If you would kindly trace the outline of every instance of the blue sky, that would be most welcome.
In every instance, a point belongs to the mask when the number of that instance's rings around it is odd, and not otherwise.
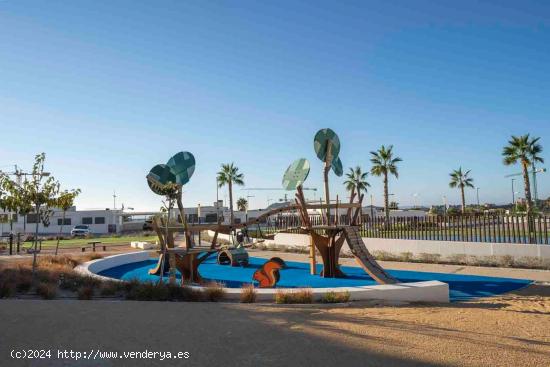
[[[500,152],[510,135],[528,133],[541,137],[542,144],[550,150],[550,3],[527,1],[376,1],[312,2],[202,1],[52,1],[0,0],[0,170],[15,164],[28,169],[36,152],[47,152],[47,167],[66,188],[80,187],[83,192],[76,204],[82,208],[112,207],[112,192],[116,190],[119,202],[137,209],[158,209],[160,198],[149,191],[144,176],[153,165],[167,161],[173,153],[186,149],[195,155],[198,166],[184,193],[185,205],[209,204],[215,200],[215,175],[221,162],[234,162],[240,167],[248,187],[279,187],[283,172],[294,158],[309,158],[313,167],[306,186],[321,188],[321,163],[313,152],[313,136],[318,129],[331,126],[339,135],[343,146],[340,155],[345,167],[359,164],[369,170],[369,151],[390,143],[402,160],[399,180],[391,179],[390,190],[401,205],[412,205],[415,192],[421,204],[440,204],[445,194],[450,203],[459,203],[459,191],[448,189],[449,171],[460,166],[471,170],[483,202],[510,202],[510,180],[503,175],[519,171],[519,167],[503,167]],[[282,193],[254,192],[252,207],[264,207],[268,198],[278,199]],[[369,177],[375,204],[382,204],[382,183],[379,177]],[[549,173],[539,178],[539,197],[550,196]],[[332,192],[345,197],[341,179],[331,176]],[[475,202],[475,190],[467,192],[468,201]],[[236,190],[236,196],[246,196],[246,191]]]

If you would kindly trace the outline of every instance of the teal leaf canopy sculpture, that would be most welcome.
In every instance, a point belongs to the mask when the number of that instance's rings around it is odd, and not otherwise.
[[[175,177],[175,183],[179,185],[185,185],[194,173],[196,161],[192,153],[184,151],[186,152],[180,152],[176,154],[168,161],[166,165],[170,168]]]
[[[338,136],[333,130],[329,128],[325,128],[318,131],[314,138],[314,149],[318,158],[322,161],[330,164],[338,157],[340,150],[340,141]],[[331,155],[327,158],[327,153],[329,150],[330,146]]]
[[[152,191],[159,195],[165,195],[170,196],[174,195],[180,187],[186,184],[194,173],[196,161],[193,155],[189,152],[179,152],[172,157],[166,164],[158,164],[152,168],[146,177],[149,186]]]
[[[336,176],[340,177],[343,176],[343,166],[341,161],[339,157],[338,157],[332,161],[331,167]]]
[[[164,164],[158,164],[152,168],[146,177],[148,185],[153,192],[159,195],[169,195],[172,193],[176,178],[169,167]]]
[[[287,169],[283,177],[282,185],[285,190],[293,190],[304,183],[308,176],[310,171],[310,165],[306,158],[301,158],[294,161]]]

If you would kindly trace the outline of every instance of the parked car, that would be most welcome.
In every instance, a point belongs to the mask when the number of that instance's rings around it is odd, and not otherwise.
[[[71,231],[71,236],[76,237],[86,237],[90,235],[91,235],[91,231],[88,225],[77,225],[73,227]]]
[[[152,221],[151,219],[144,221],[143,228],[142,226],[143,231],[151,231],[153,230]]]

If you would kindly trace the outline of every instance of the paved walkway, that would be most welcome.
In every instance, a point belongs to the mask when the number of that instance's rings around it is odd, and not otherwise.
[[[274,366],[463,366],[545,366],[550,359],[550,301],[548,289],[536,291],[547,296],[527,296],[520,292],[509,299],[482,300],[465,304],[380,306],[376,302],[358,303],[345,307],[328,307],[323,305],[285,306],[197,303],[110,301],[76,301],[0,300],[0,366],[225,366],[229,367]],[[94,354],[97,349],[106,352],[190,352],[188,360],[128,360],[122,359],[84,360],[58,359],[57,349]],[[52,360],[12,360],[10,354],[13,349],[52,349]]]

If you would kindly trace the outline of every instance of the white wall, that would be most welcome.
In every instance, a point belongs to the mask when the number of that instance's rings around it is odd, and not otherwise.
[[[519,259],[523,257],[534,257],[544,259],[550,259],[550,245],[520,244],[498,243],[464,242],[442,241],[410,240],[394,239],[362,238],[370,252],[379,251],[383,251],[397,255],[408,251],[414,255],[418,255],[423,253],[432,254],[439,254],[443,258],[453,255],[488,256],[511,256],[515,259]],[[266,244],[273,244],[282,246],[299,247],[309,247],[309,235],[299,234],[277,233],[273,241],[265,241]],[[347,247],[344,247],[343,251],[349,251]]]
[[[62,233],[66,235],[70,234],[72,228],[76,225],[81,225],[84,217],[92,217],[92,224],[88,224],[92,233],[99,234],[104,234],[108,233],[108,227],[110,223],[116,225],[117,232],[120,231],[121,223],[120,210],[88,210],[74,211],[67,211],[65,217],[71,220],[71,225],[64,225]],[[55,210],[50,218],[50,224],[46,227],[41,223],[39,223],[39,234],[47,234],[54,235],[59,233],[61,228],[58,224],[58,219],[62,218],[64,212]],[[24,224],[24,216],[18,216],[18,221],[13,223],[13,228],[14,232],[23,232],[25,226]],[[26,223],[26,233],[34,233],[36,227],[36,223]],[[10,231],[10,223],[0,224],[0,232],[4,232],[6,233]],[[101,217],[105,218],[105,224],[95,224],[95,217]]]

